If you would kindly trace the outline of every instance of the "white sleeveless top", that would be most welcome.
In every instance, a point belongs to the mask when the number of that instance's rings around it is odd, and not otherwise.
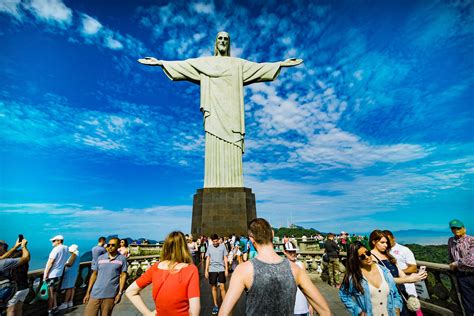
[[[299,288],[297,288],[296,297],[295,301],[294,314],[305,314],[309,313],[309,308],[307,299]],[[304,264],[300,261],[296,261],[295,264],[299,266],[302,269],[304,269]]]
[[[379,288],[377,288],[368,282],[371,297],[372,311],[373,316],[388,316],[387,301],[388,296],[390,290],[388,284],[385,279],[384,275],[380,267],[376,263],[375,267],[376,266],[381,276],[382,282]]]

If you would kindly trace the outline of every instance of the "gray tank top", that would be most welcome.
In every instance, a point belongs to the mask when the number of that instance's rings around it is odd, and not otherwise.
[[[255,258],[250,260],[253,266],[254,273],[252,287],[247,291],[246,304],[246,315],[251,316],[280,315],[284,316],[293,315],[295,303],[296,291],[297,289],[295,280],[292,273],[289,260],[285,258],[282,262],[274,264],[265,263]]]

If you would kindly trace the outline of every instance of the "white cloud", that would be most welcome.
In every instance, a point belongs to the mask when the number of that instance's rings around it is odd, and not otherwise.
[[[28,221],[28,217],[32,215],[42,215],[46,221],[38,223],[35,219],[37,232],[46,232],[50,231],[51,227],[49,223],[54,223],[54,227],[64,230],[72,225],[76,228],[68,234],[67,238],[71,238],[71,234],[76,238],[82,237],[90,239],[91,232],[99,231],[102,234],[117,234],[127,236],[137,236],[155,239],[161,239],[168,233],[173,230],[180,230],[186,233],[189,232],[191,224],[191,213],[192,205],[173,205],[167,206],[163,205],[146,207],[142,209],[136,208],[126,208],[116,211],[99,206],[90,207],[79,204],[41,203],[30,203],[16,204],[0,203],[0,213],[9,217],[16,216],[21,216],[22,219]],[[143,225],[145,219],[147,225]]]
[[[111,36],[107,36],[106,38],[105,36],[104,42],[105,46],[113,50],[120,50],[123,48],[123,44],[119,41],[115,39]]]
[[[31,0],[24,3],[25,8],[29,10],[38,18],[47,21],[55,22],[61,26],[68,26],[72,23],[72,19],[73,15],[72,10],[68,7],[60,0]]]
[[[333,128],[328,131],[320,133],[309,139],[309,142],[296,150],[293,159],[316,164],[322,164],[329,165],[341,168],[348,167],[359,169],[370,166],[378,162],[397,163],[424,158],[429,154],[429,150],[419,145],[406,144],[384,145],[371,145],[363,141],[357,136],[341,130],[337,128]]]
[[[214,12],[214,4],[212,3],[207,3],[199,2],[191,5],[194,11],[201,14],[213,14]]]
[[[95,19],[91,17],[86,14],[85,13],[82,17],[82,33],[87,36],[94,35],[95,35],[99,32],[102,27],[101,23]]]
[[[472,164],[469,160],[465,164],[455,161],[447,161],[434,172],[431,163],[427,162],[419,165],[415,168],[399,168],[380,175],[368,175],[360,174],[344,180],[331,177],[327,179],[322,178],[315,181],[292,181],[256,176],[246,173],[245,186],[250,187],[256,195],[259,215],[270,219],[277,226],[284,225],[291,212],[295,221],[300,224],[311,223],[312,227],[329,231],[340,229],[348,231],[369,231],[378,227],[386,227],[393,230],[396,224],[384,222],[385,214],[395,211],[402,212],[410,206],[410,201],[414,199],[423,200],[427,203],[437,204],[438,196],[452,189],[461,187],[467,183],[467,175],[474,173],[470,168]],[[445,227],[435,227],[430,222],[413,224],[405,221],[403,229],[425,228],[429,229]],[[282,164],[264,164],[252,163],[244,165],[246,171],[250,169],[255,170],[276,166],[281,169]],[[466,216],[468,209],[457,209],[455,214],[449,216]],[[432,215],[427,207],[426,214],[418,212],[417,216],[421,218]]]
[[[21,0],[4,0],[0,1],[0,12],[3,12],[12,15],[19,20],[23,19],[22,18],[22,14],[20,10],[20,8]]]

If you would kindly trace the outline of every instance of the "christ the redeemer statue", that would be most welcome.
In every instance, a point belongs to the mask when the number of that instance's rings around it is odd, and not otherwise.
[[[200,85],[200,106],[204,119],[205,141],[205,175],[204,188],[231,187],[243,187],[242,155],[244,151],[245,121],[243,86],[258,82],[273,81],[279,74],[281,67],[291,67],[302,63],[302,59],[288,59],[282,62],[268,63],[256,63],[238,58],[230,57],[230,38],[227,32],[219,32],[215,41],[214,56],[189,59],[182,61],[165,61],[150,57],[137,60],[142,64],[152,66],[161,66],[168,77],[172,80],[186,80]]]

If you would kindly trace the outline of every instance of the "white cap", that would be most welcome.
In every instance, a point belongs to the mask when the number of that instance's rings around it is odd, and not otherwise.
[[[284,250],[289,251],[297,251],[300,249],[298,248],[291,242],[288,242],[284,244]]]
[[[56,236],[50,239],[50,241],[59,240],[64,240],[64,237],[61,235],[56,235]]]
[[[68,251],[77,255],[79,254],[78,247],[79,246],[75,244],[71,244],[73,245],[69,246]]]

